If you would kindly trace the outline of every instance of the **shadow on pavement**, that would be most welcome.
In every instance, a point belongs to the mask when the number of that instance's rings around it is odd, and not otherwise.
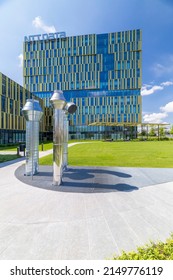
[[[126,180],[132,176],[126,173],[111,170],[111,168],[99,168],[94,167],[93,169],[81,167],[77,168],[69,168],[65,173],[64,171],[62,186],[52,186],[53,179],[52,166],[41,166],[38,174],[33,176],[33,181],[31,176],[24,176],[24,166],[20,166],[20,167],[16,169],[15,174],[16,178],[26,184],[39,188],[53,191],[70,192],[92,193],[99,192],[117,192],[115,191],[124,192],[129,192],[133,191],[138,190],[138,187],[130,185]]]
[[[102,174],[111,175],[124,178],[129,178],[132,176],[130,175],[125,173],[114,171],[107,169],[99,169],[99,166],[96,170],[96,168],[91,169],[87,168],[88,169],[84,168],[81,167],[80,169],[72,168],[68,168],[68,169],[64,174],[64,178],[68,177],[69,179],[78,180],[91,178],[95,177],[95,174]]]

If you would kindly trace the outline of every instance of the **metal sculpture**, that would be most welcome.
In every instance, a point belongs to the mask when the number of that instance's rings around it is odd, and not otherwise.
[[[25,171],[25,175],[29,176],[38,173],[39,167],[38,160],[39,162],[39,148],[38,150],[39,142],[39,121],[40,121],[43,114],[43,112],[40,106],[39,101],[32,99],[27,99],[26,103],[22,110],[23,115],[26,121],[26,160]]]
[[[67,103],[64,96],[63,92],[59,90],[55,90],[50,100],[52,104],[54,109],[53,134],[53,184],[56,185],[61,185],[62,183],[62,179],[63,171],[67,168],[68,158],[68,113],[73,114],[76,110],[77,108],[75,104],[71,102]]]

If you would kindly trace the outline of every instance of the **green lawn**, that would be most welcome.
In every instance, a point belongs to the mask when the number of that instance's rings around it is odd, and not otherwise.
[[[53,148],[53,143],[51,142],[46,142],[48,143],[43,143],[43,151],[49,150]],[[42,144],[40,144],[39,147],[39,151],[42,151]]]
[[[13,155],[0,155],[0,163],[8,161],[13,160],[20,157],[21,156]]]
[[[69,148],[69,165],[78,166],[113,166],[136,167],[173,167],[173,141],[163,141],[125,142],[104,142],[94,141],[90,143],[78,144]],[[40,164],[45,165],[52,165],[52,155],[50,155],[40,159]]]

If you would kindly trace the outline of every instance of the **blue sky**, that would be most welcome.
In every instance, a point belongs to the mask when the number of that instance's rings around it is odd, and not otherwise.
[[[143,32],[143,67],[142,65],[143,77],[142,99],[143,107],[143,121],[150,122],[166,122],[173,123],[173,0],[72,0],[52,0],[46,1],[42,0],[0,0],[0,34],[1,38],[0,51],[0,71],[22,85],[23,81],[22,76],[22,69],[20,61],[24,36],[33,34],[44,33],[48,30],[57,31],[65,31],[67,36],[85,34],[113,32],[141,28]]]

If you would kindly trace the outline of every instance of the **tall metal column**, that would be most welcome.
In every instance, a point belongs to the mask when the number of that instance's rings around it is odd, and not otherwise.
[[[64,138],[63,145],[64,143],[63,147],[64,145],[63,150],[63,170],[66,170],[67,169],[68,161],[68,134],[69,130],[68,117],[68,113],[65,109],[64,114],[64,121],[63,126],[64,124]]]
[[[38,173],[39,167],[38,160],[39,162],[39,148],[38,150],[39,142],[39,121],[40,121],[43,114],[42,110],[40,106],[39,101],[32,99],[27,99],[27,101],[25,105],[22,110],[22,112],[26,121],[26,156],[25,175],[26,175],[30,176],[35,174]]]
[[[64,96],[62,91],[55,90],[53,95],[50,100],[52,102],[54,110],[54,116],[53,135],[53,184],[56,185],[61,185],[62,181],[63,165],[63,140],[64,136],[63,129],[64,131],[63,121],[64,113],[63,108],[65,107],[66,103]]]
[[[64,97],[63,92],[59,90],[55,90],[50,100],[53,105],[54,110],[53,141],[53,184],[58,186],[61,185],[62,181],[63,169],[64,171],[67,167],[68,157],[68,118],[67,113],[73,114],[76,110],[77,108],[75,104],[71,102],[67,103]]]
[[[68,113],[71,114],[75,113],[77,109],[77,106],[72,102],[68,102],[65,107],[64,110],[64,141],[63,158],[63,169],[65,170],[67,169],[68,161],[68,140],[69,128],[68,117]]]

